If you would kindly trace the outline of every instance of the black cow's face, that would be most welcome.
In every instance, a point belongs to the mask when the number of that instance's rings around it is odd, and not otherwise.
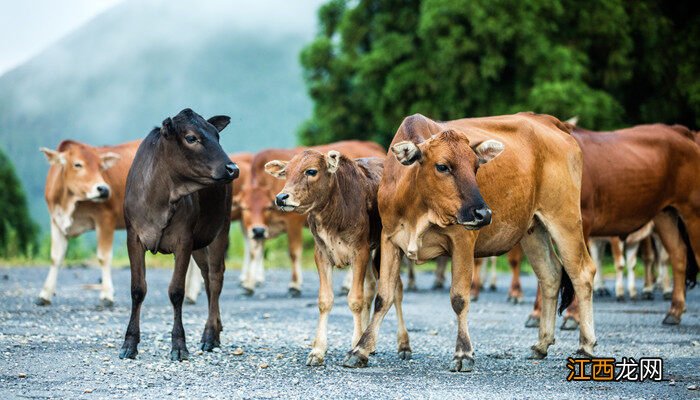
[[[220,146],[219,139],[219,132],[229,124],[230,120],[229,116],[215,116],[206,121],[198,114],[189,109],[185,109],[173,118],[167,118],[163,123],[161,134],[166,139],[165,143],[169,166],[182,181],[192,181],[206,185],[214,183],[227,183],[238,177],[239,173],[238,167],[230,159]]]

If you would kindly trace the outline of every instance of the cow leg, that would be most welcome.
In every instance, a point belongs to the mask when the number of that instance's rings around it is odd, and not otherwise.
[[[627,244],[625,251],[625,261],[627,272],[627,285],[630,299],[635,300],[637,299],[637,293],[636,286],[634,269],[636,265],[637,261],[637,254],[640,246],[640,242]]]
[[[325,257],[316,250],[314,256],[319,276],[319,284],[318,301],[319,317],[316,334],[312,349],[307,358],[306,366],[318,366],[323,365],[325,356],[327,349],[327,327],[329,314],[333,306],[334,296],[332,286],[332,266]]]
[[[543,222],[557,246],[565,270],[571,279],[578,303],[579,325],[580,337],[578,354],[591,355],[596,342],[594,328],[592,300],[592,286],[596,268],[590,257],[583,234],[581,220],[565,215],[549,218],[543,218]],[[568,209],[565,207],[560,207],[555,210]],[[579,202],[576,200],[577,207]]]
[[[670,262],[670,257],[658,235],[654,235],[654,241],[658,250],[658,258],[657,262],[658,276],[657,284],[662,290],[664,300],[672,300],[672,289],[670,279],[670,275],[668,272],[668,266]]]
[[[680,235],[678,228],[677,217],[669,212],[662,212],[654,218],[654,223],[664,248],[666,249],[669,255],[673,270],[673,287],[671,307],[662,323],[669,325],[676,325],[680,323],[682,314],[685,310],[685,273],[687,257],[687,248]]]
[[[623,255],[624,253],[624,244],[618,237],[612,237],[610,240],[611,250],[616,273],[616,277],[615,292],[617,301],[624,301],[624,278],[625,260]]]
[[[452,264],[452,281],[450,293],[451,305],[457,317],[457,335],[455,351],[450,368],[451,372],[471,372],[474,365],[474,352],[469,335],[467,317],[469,309],[470,299],[470,291],[474,286],[472,279],[474,275],[474,270],[481,267],[476,265],[474,258],[474,241],[470,241],[465,247],[463,243],[458,244],[453,243]]]
[[[406,259],[408,258],[403,258],[405,259],[408,272],[408,282],[406,290],[410,292],[414,292],[417,291],[416,279],[415,272],[415,265],[413,261]]]
[[[100,294],[100,304],[104,307],[112,307],[114,303],[114,289],[112,279],[111,269],[114,233],[115,229],[115,222],[109,217],[104,217],[96,226],[97,242],[97,255],[98,261],[101,267],[102,277],[102,288]]]
[[[588,239],[588,246],[591,257],[596,265],[596,273],[594,279],[594,294],[600,297],[606,297],[611,294],[605,286],[603,275],[602,254],[604,251],[604,247],[605,243],[602,240]]]
[[[360,338],[357,344],[347,355],[343,365],[352,368],[365,367],[368,361],[368,357],[371,351],[375,350],[377,334],[383,319],[393,303],[397,285],[400,279],[400,260],[401,262],[400,250],[382,233],[381,244],[381,261],[380,274],[378,286],[378,293],[375,299],[375,310],[369,325]]]
[[[132,306],[130,318],[123,345],[119,354],[119,359],[129,358],[134,359],[138,353],[137,347],[140,340],[140,309],[147,292],[147,285],[145,277],[145,250],[141,244],[136,234],[128,230],[127,235],[127,248],[130,261],[131,279],[131,292]]]
[[[493,256],[495,257],[489,257],[490,263],[489,291],[496,291],[497,287],[497,265],[498,257]]]
[[[68,239],[55,224],[52,220],[51,225],[51,256],[52,264],[42,289],[35,303],[41,306],[50,305],[56,289],[58,271],[63,262],[68,245]]]
[[[288,226],[288,241],[289,253],[292,264],[292,274],[291,281],[289,285],[289,295],[292,297],[297,297],[301,296],[302,283],[303,279],[301,262],[302,256],[302,233],[303,225],[295,222]]]
[[[169,298],[173,307],[174,317],[173,326],[171,336],[172,347],[170,357],[171,361],[181,361],[189,359],[189,353],[186,346],[186,341],[184,327],[182,323],[182,306],[184,299],[184,287],[185,279],[192,254],[191,242],[179,243],[179,248],[174,252],[175,256],[175,265],[168,291]]]
[[[471,284],[471,301],[478,301],[478,299],[482,285],[481,274],[481,270],[487,258],[476,258],[474,262],[473,273]],[[453,270],[452,275],[454,278],[454,261],[453,259],[452,270]],[[454,282],[452,285],[454,286]]]
[[[213,351],[214,348],[220,347],[220,333],[223,329],[220,314],[219,299],[223,287],[225,268],[225,257],[228,244],[228,227],[226,226],[206,249],[208,265],[207,293],[208,297],[208,317],[202,337],[200,349],[204,351]]]
[[[412,356],[412,351],[410,346],[408,332],[406,328],[402,310],[403,290],[403,285],[399,275],[395,288],[394,297],[394,302],[397,318],[397,340],[399,357],[403,360],[410,360]],[[374,352],[375,348],[372,348],[372,352]]]
[[[191,258],[188,268],[186,276],[185,287],[185,304],[196,304],[197,299],[201,290],[202,284],[202,280],[197,272],[199,268],[197,263],[194,258]]]
[[[249,248],[250,260],[249,267],[246,271],[246,275],[241,285],[244,290],[244,295],[252,296],[254,293],[256,285],[256,272],[259,270],[263,270],[264,252],[264,240],[256,239],[252,239],[248,242],[250,246]]]
[[[535,300],[533,306],[533,310],[526,321],[525,326],[527,328],[537,328],[540,326],[540,322],[542,311],[542,293],[540,285],[538,280]],[[526,255],[530,257],[526,250],[524,250]],[[533,264],[533,263],[530,259],[530,263]]]
[[[345,274],[342,285],[341,286],[340,296],[345,296],[349,293],[352,286],[353,280],[353,273],[354,273],[352,269],[349,269]]]
[[[353,274],[353,283],[347,298],[349,308],[353,315],[353,327],[352,348],[356,345],[363,331],[362,315],[364,302],[364,287],[368,264],[370,261],[370,250],[368,246],[367,248],[358,249],[352,266]]]
[[[642,255],[644,266],[644,285],[642,293],[642,299],[647,300],[652,300],[654,296],[653,292],[654,290],[654,280],[655,270],[657,267],[654,252],[652,235],[643,240],[641,244],[643,257]]]
[[[432,289],[435,290],[440,290],[444,288],[445,284],[445,273],[447,265],[448,257],[441,256],[436,259],[435,280]]]
[[[241,273],[239,277],[239,283],[242,287],[246,280],[248,276],[251,265],[251,257],[250,240],[245,230],[242,221],[240,225],[242,233],[243,243],[244,247],[243,252],[244,257],[241,270]]]
[[[539,306],[527,322],[536,321],[539,331],[538,342],[532,348],[531,358],[539,359],[546,357],[549,346],[555,342],[554,335],[554,327],[556,319],[556,310],[561,279],[562,268],[557,258],[553,253],[550,236],[541,223],[537,222],[531,231],[526,234],[521,241],[521,245],[525,254],[528,258],[538,279],[538,292]]]
[[[523,299],[523,294],[520,279],[520,270],[522,259],[522,251],[519,244],[518,246],[510,251],[507,256],[512,273],[512,278],[508,296],[508,301],[512,301],[515,304],[522,303]]]
[[[378,251],[374,251],[376,252],[372,255],[372,259],[369,263],[365,274],[363,306],[362,315],[362,327],[360,335],[366,330],[369,324],[371,313],[371,307],[377,292],[377,280],[378,272],[374,267],[374,259],[380,257]],[[357,344],[353,342],[353,346]]]

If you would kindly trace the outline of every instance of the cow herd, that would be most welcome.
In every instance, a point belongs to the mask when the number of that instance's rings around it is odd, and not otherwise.
[[[364,367],[375,348],[382,319],[393,305],[398,315],[397,349],[401,359],[410,359],[412,351],[401,308],[404,288],[399,274],[402,263],[409,266],[408,290],[414,288],[412,265],[437,260],[435,288],[443,287],[447,261],[451,261],[450,301],[457,318],[456,344],[450,370],[466,372],[474,368],[474,352],[467,321],[470,302],[479,295],[482,261],[506,253],[514,274],[508,300],[522,302],[519,274],[520,260],[526,255],[538,279],[538,291],[534,309],[526,324],[540,329],[530,357],[543,359],[554,340],[556,313],[566,311],[563,329],[580,329],[578,353],[590,357],[596,344],[593,313],[593,296],[604,292],[600,270],[603,245],[610,243],[617,272],[615,293],[619,300],[625,298],[624,271],[626,266],[629,297],[637,297],[633,270],[640,248],[645,267],[644,298],[651,298],[657,279],[672,304],[663,324],[678,325],[685,310],[685,287],[695,285],[700,261],[700,135],[678,125],[645,125],[609,132],[591,132],[548,115],[529,113],[438,122],[418,114],[404,118],[387,151],[373,142],[345,141],[318,146],[225,155],[218,138],[230,120],[225,115],[206,119],[187,108],[150,132],[144,140],[98,148],[66,139],[55,150],[41,148],[50,163],[45,193],[51,221],[51,267],[36,304],[49,305],[55,293],[58,270],[64,259],[69,238],[94,229],[97,234],[97,253],[102,272],[100,303],[111,307],[115,296],[110,273],[114,230],[125,229],[131,269],[131,315],[119,358],[134,358],[138,355],[140,307],[146,295],[145,251],[174,254],[175,266],[168,292],[174,311],[171,360],[189,358],[182,321],[182,302],[195,300],[201,280],[196,277],[195,264],[201,270],[209,312],[199,348],[208,352],[220,346],[220,302],[231,221],[240,220],[245,250],[240,286],[251,295],[264,280],[264,240],[287,234],[292,271],[288,294],[299,297],[302,287],[302,230],[308,226],[314,238],[314,257],[319,276],[317,333],[306,365],[323,365],[327,349],[327,320],[333,304],[332,268],[350,266],[343,284],[353,319],[351,346],[343,364],[348,367]]]

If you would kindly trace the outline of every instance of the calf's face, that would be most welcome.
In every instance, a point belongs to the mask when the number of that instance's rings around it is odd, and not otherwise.
[[[341,153],[332,150],[326,155],[314,150],[307,150],[296,155],[289,162],[278,160],[270,161],[265,166],[265,172],[279,179],[286,179],[285,185],[281,192],[276,195],[275,203],[278,208],[286,212],[295,211],[302,214],[310,211],[317,204],[325,203],[332,176],[337,171]]]
[[[118,154],[110,152],[99,154],[93,149],[75,142],[65,142],[61,146],[61,152],[45,148],[40,149],[45,155],[50,163],[61,168],[62,183],[68,195],[79,201],[90,201],[99,202],[107,200],[111,193],[111,188],[104,179],[102,172],[113,166],[121,158]]]
[[[218,183],[228,183],[239,176],[239,172],[237,165],[231,161],[219,144],[219,133],[229,124],[230,118],[226,116],[216,116],[206,120],[196,113],[189,109],[185,109],[174,117],[164,120],[161,130],[164,145],[166,161],[176,177],[183,182],[196,182],[203,185],[208,185]]]
[[[242,213],[242,221],[245,231],[250,239],[257,240],[263,240],[269,237],[268,221],[271,213],[274,209],[274,205],[272,199],[272,194],[268,188],[257,185],[246,185],[240,195],[240,205]]]
[[[502,144],[495,140],[487,140],[480,143],[470,143],[465,135],[452,129],[442,132],[419,144],[408,141],[399,142],[392,146],[391,150],[401,164],[417,168],[414,185],[417,194],[427,205],[434,216],[435,221],[430,221],[441,226],[459,224],[470,230],[475,230],[490,224],[492,212],[480,193],[476,178],[476,174],[479,166],[491,160],[500,154],[504,148]]]

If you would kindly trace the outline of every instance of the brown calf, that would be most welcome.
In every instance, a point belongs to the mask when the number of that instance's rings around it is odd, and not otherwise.
[[[306,216],[296,213],[286,213],[277,209],[274,204],[275,196],[284,187],[284,182],[277,179],[265,173],[265,164],[270,161],[281,159],[286,161],[306,149],[299,147],[294,149],[269,149],[257,153],[252,160],[250,178],[245,184],[240,196],[240,202],[242,209],[242,222],[246,233],[250,241],[250,265],[247,276],[243,280],[242,285],[247,294],[252,294],[257,283],[261,282],[263,273],[264,249],[265,240],[286,233],[288,237],[288,243],[289,253],[292,264],[292,274],[289,290],[290,295],[295,297],[301,295],[302,277],[301,265],[302,245],[302,230],[306,223]],[[324,153],[334,149],[349,158],[385,156],[385,152],[377,143],[358,141],[343,141],[327,145],[317,146],[310,148]]]
[[[405,119],[394,137],[378,193],[378,202],[382,223],[380,277],[373,318],[357,345],[347,356],[344,366],[364,367],[375,344],[380,324],[394,300],[395,288],[399,280],[398,267],[402,252],[415,261],[422,262],[446,254],[452,257],[452,285],[450,294],[452,307],[457,317],[457,338],[451,371],[469,371],[473,369],[474,357],[467,323],[474,258],[506,253],[520,241],[544,290],[543,317],[538,343],[533,347],[532,357],[543,358],[553,341],[557,294],[564,282],[562,307],[572,298],[571,283],[580,300],[581,316],[580,354],[591,355],[595,341],[591,289],[595,266],[588,253],[583,235],[580,208],[582,158],[580,150],[564,124],[551,116],[523,113],[515,115],[437,122],[418,114]],[[555,256],[551,241],[556,242],[559,257]],[[398,349],[409,348],[407,339]],[[563,279],[567,274],[572,280]]]
[[[111,275],[111,265],[114,230],[124,228],[123,205],[125,184],[127,173],[140,142],[134,141],[115,146],[94,147],[71,140],[62,141],[56,150],[41,148],[51,165],[46,179],[45,196],[51,220],[51,266],[43,287],[36,302],[39,305],[49,305],[55,292],[58,270],[63,262],[68,244],[68,239],[79,235],[87,231],[95,229],[97,234],[97,257],[102,270],[102,281],[100,295],[100,303],[104,306],[112,306],[114,299],[114,291]]]
[[[320,280],[318,303],[320,315],[314,346],[307,359],[307,365],[322,365],[327,351],[327,319],[333,304],[332,275],[333,267],[351,266],[353,275],[352,284],[348,297],[348,305],[353,314],[354,326],[351,346],[355,346],[369,322],[371,303],[376,293],[375,272],[372,267],[371,254],[374,250],[374,265],[379,261],[379,240],[381,224],[377,207],[377,191],[383,168],[383,158],[364,158],[353,160],[334,150],[324,154],[314,150],[306,150],[286,162],[277,160],[267,163],[266,171],[277,178],[286,179],[286,184],[276,197],[276,205],[283,211],[307,214],[309,226],[315,239],[315,258]],[[407,335],[400,306],[398,308],[399,342],[403,341],[402,336]],[[397,298],[402,297],[400,284],[397,288]],[[402,358],[410,357],[410,352],[407,348]]]

